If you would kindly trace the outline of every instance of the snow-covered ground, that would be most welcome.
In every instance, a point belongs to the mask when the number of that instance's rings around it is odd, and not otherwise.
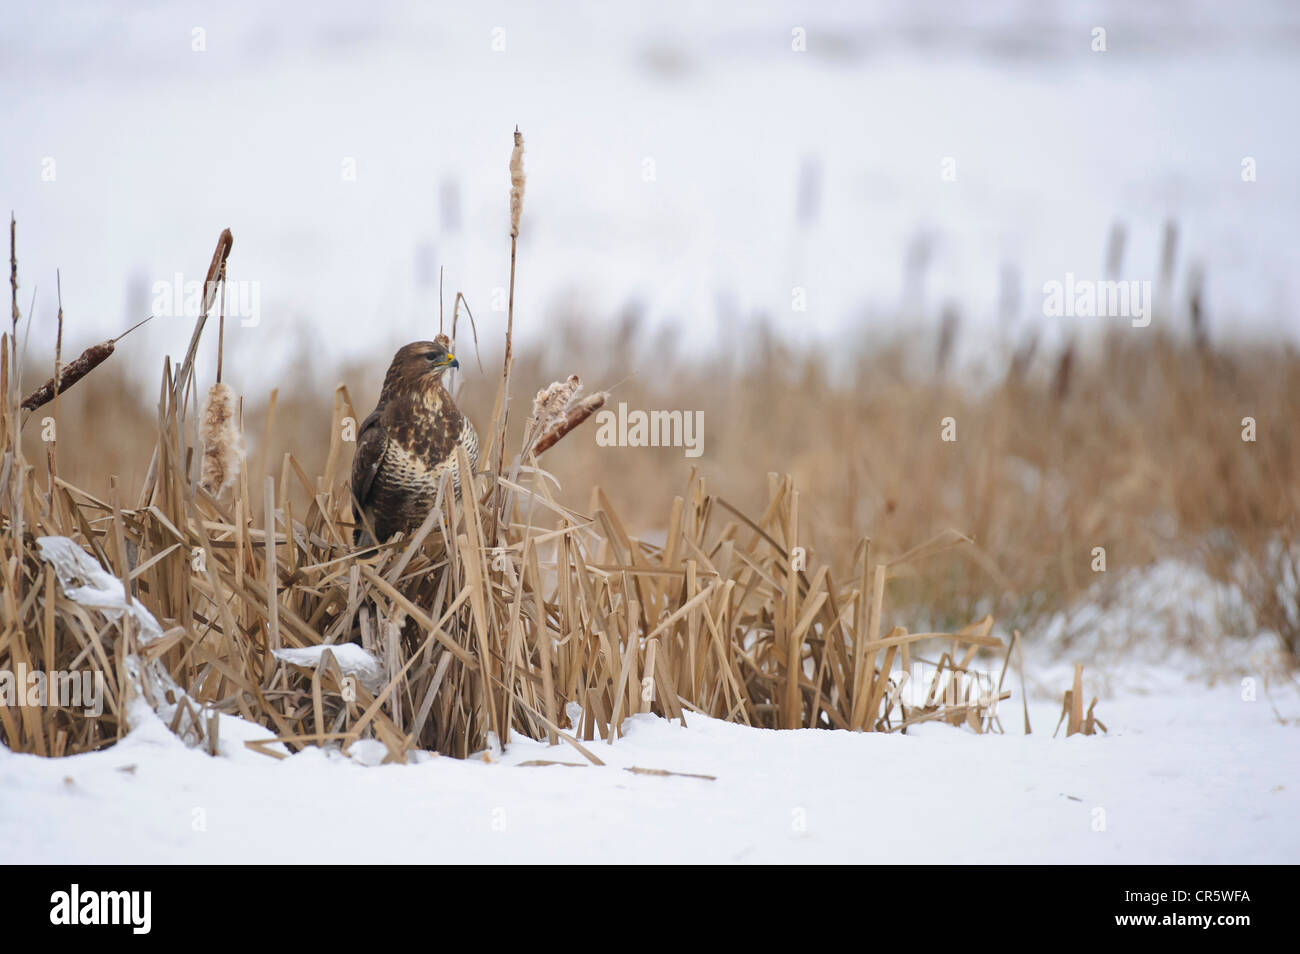
[[[1026,734],[1019,673],[1011,671],[998,713],[1003,735],[932,723],[914,726],[906,735],[752,729],[688,713],[686,727],[648,715],[634,716],[616,743],[586,743],[598,766],[573,747],[521,739],[466,761],[417,752],[406,765],[382,764],[387,750],[375,740],[361,740],[348,751],[313,748],[279,760],[243,745],[271,734],[235,716],[222,715],[216,757],[185,745],[139,695],[132,701],[129,737],[105,751],[52,760],[0,750],[0,839],[7,860],[22,862],[816,862],[1297,863],[1300,855],[1300,680],[1280,666],[1277,638],[1256,628],[1240,591],[1172,559],[1098,585],[1073,609],[1030,632],[1024,661],[1032,734]],[[1075,659],[1085,663],[1084,703],[1099,695],[1096,715],[1109,731],[1093,736],[1054,734]],[[89,605],[114,608],[114,578],[72,592]],[[42,551],[57,556],[58,539],[43,538]]]
[[[917,726],[905,736],[810,730],[776,733],[689,716],[687,729],[651,716],[634,716],[621,742],[589,746],[606,765],[591,766],[572,748],[522,740],[494,761],[426,757],[414,765],[366,765],[383,754],[361,744],[351,758],[314,749],[278,761],[231,744],[219,758],[186,747],[153,719],[110,750],[55,761],[0,752],[0,839],[8,862],[257,862],[280,863],[600,862],[1137,863],[1297,863],[1300,854],[1300,698],[1293,686],[1267,695],[1260,684],[1256,701],[1244,701],[1241,686],[1122,696],[1097,707],[1109,735],[1051,738],[1059,708],[1044,702],[1031,705],[1034,734],[1023,736],[1019,700],[1004,704],[1005,735],[985,735],[940,725]],[[630,767],[709,776],[642,774]],[[541,760],[573,765],[526,765]]]
[[[1026,634],[1032,655],[1026,674],[1030,697],[1059,697],[1061,687],[1070,682],[1074,660],[1086,663],[1095,694],[1105,697],[1115,694],[1176,690],[1194,684],[1215,684],[1282,672],[1287,665],[1282,640],[1258,621],[1241,583],[1218,580],[1192,559],[1168,558],[1144,568],[1104,576],[1071,606],[1035,624]],[[1300,592],[1294,579],[1279,578],[1280,597],[1300,608]]]

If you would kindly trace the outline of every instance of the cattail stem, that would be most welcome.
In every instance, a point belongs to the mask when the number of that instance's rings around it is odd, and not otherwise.
[[[173,394],[177,398],[183,393],[190,374],[201,335],[215,294],[217,277],[221,274],[233,244],[233,235],[227,227],[221,233],[205,279],[202,311],[196,323],[184,360],[173,382]],[[182,417],[186,409],[183,404],[179,409]]]
[[[12,310],[13,341],[16,346],[16,327],[20,319],[20,315],[17,302],[17,274],[16,251],[16,219],[11,211],[10,241],[11,247],[11,271],[10,275]]]
[[[504,457],[505,435],[509,403],[509,382],[512,365],[513,316],[518,234],[526,181],[523,169],[523,137],[517,126],[514,132],[514,143],[509,166],[511,178],[510,203],[510,224],[511,250],[508,304],[507,330],[503,368],[503,395],[502,424],[498,447],[497,471],[499,476]]]
[[[496,469],[499,477],[504,457],[504,449],[509,407],[509,385],[512,362],[513,310],[517,237],[512,236],[508,301],[508,318],[501,390],[502,394],[501,425],[498,440]]]
[[[526,181],[523,168],[523,137],[517,126],[513,134],[514,142],[509,167],[511,180],[510,201],[510,227],[511,247],[507,326],[503,372],[500,397],[500,431],[497,438],[496,465],[498,504],[504,505],[504,496],[501,492],[500,478],[504,462],[505,440],[509,414],[509,387],[513,356],[513,311],[519,226]],[[496,520],[499,513],[498,507],[493,506],[493,539],[496,533]]]
[[[58,383],[62,368],[61,354],[63,327],[63,312],[61,294],[61,271],[56,268],[56,291],[58,304],[56,334],[56,349],[54,367],[55,392],[54,397],[54,417],[58,419],[59,396]],[[47,443],[47,463],[49,479],[49,486],[50,502],[54,503],[54,485],[57,472],[57,431],[54,438]]]
[[[220,298],[218,342],[218,348],[216,382],[221,383],[222,377],[224,346],[225,295],[226,289],[226,266],[223,260],[220,270],[220,283],[221,287]]]
[[[61,372],[61,354],[63,330],[63,311],[61,297],[61,273],[56,268],[56,286],[58,302],[56,339],[56,349],[54,371],[54,375],[57,380]],[[56,385],[56,400],[58,394]]]

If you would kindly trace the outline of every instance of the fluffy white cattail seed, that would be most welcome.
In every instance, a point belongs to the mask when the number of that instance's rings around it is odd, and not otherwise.
[[[218,382],[210,389],[202,418],[201,431],[204,453],[201,468],[200,483],[203,489],[212,496],[218,496],[234,483],[239,474],[244,454],[242,436],[237,426],[235,410],[236,396],[230,386]]]
[[[529,433],[539,434],[544,430],[560,415],[565,412],[583,389],[578,375],[574,374],[564,381],[557,381],[538,391],[535,397],[533,410],[529,424]]]

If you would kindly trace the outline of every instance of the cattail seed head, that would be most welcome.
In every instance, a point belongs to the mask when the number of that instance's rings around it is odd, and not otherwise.
[[[510,206],[511,237],[516,238],[519,233],[519,225],[525,189],[526,179],[523,166],[523,137],[517,127],[514,133],[514,143],[509,166],[511,179]]]
[[[529,424],[529,433],[539,434],[553,423],[555,419],[566,411],[583,389],[578,375],[574,374],[564,381],[557,381],[538,391],[535,397],[533,409]]]
[[[535,442],[532,448],[533,455],[540,455],[581,424],[604,405],[609,396],[607,392],[597,392],[587,397],[569,402],[569,406],[552,420],[546,430]]]
[[[201,435],[204,447],[200,484],[205,491],[216,498],[234,483],[239,474],[244,454],[242,438],[236,422],[234,392],[227,384],[217,383],[210,389],[202,418]]]
[[[22,407],[26,410],[35,410],[52,400],[56,394],[65,392],[111,355],[115,348],[115,340],[108,340],[87,348],[76,360],[61,367],[57,380],[52,378],[22,401]]]

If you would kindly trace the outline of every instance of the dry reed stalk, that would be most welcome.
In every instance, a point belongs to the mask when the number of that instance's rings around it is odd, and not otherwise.
[[[233,235],[227,227],[220,234],[205,278],[201,312],[196,322],[185,357],[174,379],[174,387],[178,395],[188,386],[189,380],[200,339],[210,310],[216,295],[219,279],[224,273],[226,262],[233,246]],[[180,408],[184,417],[184,404]]]
[[[514,140],[509,167],[511,181],[510,198],[510,234],[511,246],[506,335],[502,377],[493,414],[493,431],[488,443],[489,455],[496,446],[495,473],[499,481],[504,463],[506,432],[509,416],[510,377],[513,364],[513,324],[518,236],[526,181],[523,169],[523,138],[517,126],[513,134]],[[493,523],[495,535],[496,517]]]
[[[1059,402],[1065,400],[1069,395],[1071,388],[1075,358],[1075,344],[1072,339],[1062,352],[1058,361],[1052,390],[1055,400]]]
[[[169,413],[174,413],[182,425],[185,420],[189,403],[185,398],[192,384],[193,364],[211,305],[217,290],[217,279],[225,274],[225,265],[233,245],[233,236],[227,227],[220,234],[205,279],[204,294],[201,312],[195,324],[185,357],[176,372],[168,378],[170,393],[165,400]],[[155,496],[159,474],[159,446],[155,444],[140,494],[140,506],[144,506]],[[182,436],[185,429],[181,428],[177,434],[178,441],[172,452],[179,457],[184,457],[186,443]]]
[[[1072,687],[1064,693],[1062,709],[1053,737],[1059,733],[1062,724],[1066,724],[1066,737],[1077,734],[1094,735],[1099,727],[1104,732],[1108,731],[1106,726],[1094,715],[1098,699],[1094,696],[1085,713],[1083,706],[1082,674],[1084,667],[1082,663],[1075,663]]]
[[[64,321],[61,288],[61,272],[56,268],[56,283],[57,305],[55,355],[52,379],[56,382],[61,378],[63,326]],[[47,443],[47,470],[49,485],[52,491],[57,473],[57,431]],[[59,406],[59,393],[57,382],[55,387],[53,416],[57,422]]]
[[[11,261],[10,283],[11,287],[11,312],[12,316],[11,329],[11,335],[16,341],[16,331],[20,318],[20,314],[17,301],[17,289],[18,285],[17,276],[16,245],[16,219],[11,211],[10,235]]]

